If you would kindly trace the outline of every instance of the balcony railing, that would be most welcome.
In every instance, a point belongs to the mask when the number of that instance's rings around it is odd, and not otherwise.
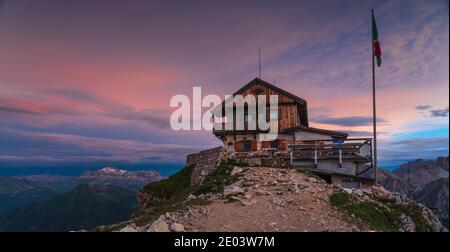
[[[339,167],[342,168],[343,164],[349,161],[360,164],[371,163],[370,167],[361,171],[356,171],[355,175],[359,175],[369,170],[372,166],[372,138],[350,138],[352,139],[347,139],[342,142],[338,142],[335,140],[318,140],[302,141],[302,143],[289,144],[291,165],[296,161],[312,163],[316,169],[321,162],[337,162]]]

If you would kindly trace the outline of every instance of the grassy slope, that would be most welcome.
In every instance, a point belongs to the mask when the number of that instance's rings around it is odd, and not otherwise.
[[[217,192],[222,190],[223,186],[232,183],[234,178],[229,175],[232,168],[238,164],[231,162],[222,162],[213,173],[206,177],[200,185],[194,186],[190,186],[191,175],[194,167],[191,164],[185,167],[177,173],[164,180],[146,185],[141,191],[151,196],[150,201],[145,203],[148,207],[142,210],[134,220],[138,225],[147,224],[161,215],[166,212],[174,211],[194,205],[208,204],[209,202],[205,200],[196,199],[188,202],[184,202],[186,198],[189,194],[199,195],[203,193],[212,192]]]
[[[379,231],[383,231],[394,232],[399,230],[399,227],[395,225],[395,220],[397,220],[402,213],[410,217],[416,225],[416,231],[422,232],[428,231],[420,210],[416,205],[408,204],[410,205],[401,205],[397,204],[393,201],[385,199],[377,199],[377,202],[356,202],[352,197],[352,196],[345,192],[337,192],[330,197],[330,203],[335,206],[345,211],[350,214],[353,214],[357,217],[366,222],[373,228]]]

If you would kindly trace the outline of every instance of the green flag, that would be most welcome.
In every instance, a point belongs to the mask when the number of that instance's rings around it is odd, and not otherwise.
[[[372,13],[372,34],[374,53],[375,58],[376,56],[377,66],[380,67],[381,65],[381,61],[382,63],[381,56],[381,48],[379,40],[379,35],[375,19],[373,12]]]

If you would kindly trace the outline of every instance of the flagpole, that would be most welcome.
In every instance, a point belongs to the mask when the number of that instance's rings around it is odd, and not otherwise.
[[[261,48],[258,48],[258,55],[259,59],[258,57],[259,62],[257,63],[259,63],[258,68],[259,66],[259,79],[261,79]]]
[[[374,41],[373,36],[371,36],[372,56],[372,86],[373,118],[373,158],[374,162],[373,163],[375,168],[374,172],[374,176],[375,184],[377,184],[377,164],[378,166],[377,157],[377,139],[376,118],[376,98],[375,77],[375,57],[374,52],[375,50],[374,45]],[[372,35],[373,33],[373,25],[372,23]],[[373,17],[373,8],[371,11]],[[371,19],[373,24],[373,19],[372,17],[372,19]]]

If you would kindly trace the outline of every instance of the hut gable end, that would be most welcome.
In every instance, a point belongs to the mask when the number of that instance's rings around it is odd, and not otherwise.
[[[278,113],[279,123],[279,130],[282,131],[289,128],[300,126],[308,126],[307,102],[303,99],[299,97],[258,78],[256,78],[250,82],[232,95],[241,95],[244,97],[250,94],[255,96],[260,95],[266,95],[267,104],[269,104],[270,99],[270,95],[278,95],[278,103],[279,109]]]

